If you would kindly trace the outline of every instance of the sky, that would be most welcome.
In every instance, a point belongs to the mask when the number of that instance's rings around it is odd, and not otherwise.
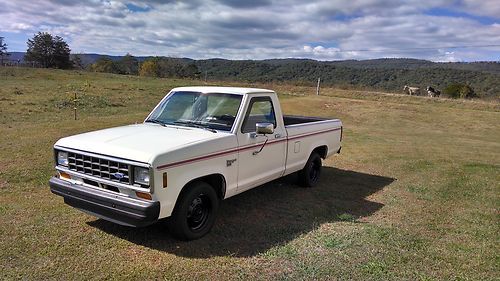
[[[257,0],[249,1],[227,0],[194,0],[190,1],[160,0],[133,1],[71,0],[40,0],[34,1],[16,0],[0,0],[0,36],[4,37],[10,51],[26,51],[26,41],[39,31],[47,32],[63,37],[69,45],[73,53],[95,53],[113,55],[158,56],[187,57],[197,59],[214,58],[237,59],[304,58],[320,60],[368,59],[381,58],[415,58],[436,61],[500,61],[500,0],[303,0]]]

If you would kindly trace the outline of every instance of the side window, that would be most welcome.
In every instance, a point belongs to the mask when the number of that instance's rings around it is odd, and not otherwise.
[[[255,132],[256,123],[272,123],[276,129],[276,121],[275,114],[272,102],[269,97],[253,97],[250,101],[245,118],[242,125],[241,132],[244,133]]]

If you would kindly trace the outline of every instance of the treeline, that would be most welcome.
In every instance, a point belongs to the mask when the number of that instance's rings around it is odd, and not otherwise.
[[[129,53],[124,56],[114,60],[105,56],[101,56],[94,62],[90,64],[86,63],[87,55],[83,54],[72,54],[69,46],[62,37],[53,35],[47,32],[39,32],[27,41],[27,50],[23,57],[22,64],[20,58],[12,65],[50,68],[71,69],[82,69],[98,72],[103,72],[119,74],[159,77],[198,78],[200,74],[198,67],[192,60],[181,60],[172,58],[160,57],[151,57],[138,59]],[[0,65],[4,65],[4,60],[11,55],[7,51],[7,45],[4,41],[4,37],[0,37]]]
[[[211,80],[253,82],[290,82],[303,85],[314,85],[320,77],[323,85],[334,86],[344,88],[362,88],[396,92],[401,92],[405,85],[421,88],[424,95],[427,86],[443,90],[450,86],[462,85],[472,89],[476,97],[498,97],[500,93],[500,64],[496,62],[471,64],[470,68],[483,70],[468,70],[466,64],[435,63],[427,61],[408,59],[383,59],[363,61],[338,61],[334,62],[310,60],[306,59],[242,60],[209,59],[205,60],[195,60],[184,58],[170,58],[164,57],[136,58],[128,53],[126,56],[116,59],[101,57],[87,67],[92,71],[156,77],[198,78],[203,77]],[[450,65],[460,65],[452,67],[446,67]]]
[[[406,58],[379,58],[381,59],[359,60],[353,60],[333,61],[323,62],[329,65],[343,67],[363,69],[367,68],[384,69],[417,69],[422,68],[427,69],[431,68],[444,69],[455,69],[488,72],[500,74],[500,61],[489,61],[467,62],[434,62],[425,60]],[[294,60],[283,60],[275,59],[273,60],[265,60],[268,62],[278,64],[286,63]]]
[[[314,85],[319,77],[321,78],[322,84],[348,88],[365,88],[396,92],[402,92],[404,85],[419,87],[424,90],[428,85],[438,89],[443,89],[452,84],[466,84],[473,88],[478,97],[500,97],[500,74],[493,71],[477,71],[440,67],[430,61],[429,67],[404,67],[403,59],[393,60],[393,66],[389,67],[385,64],[368,63],[364,68],[358,61],[338,62],[325,62],[310,60],[299,60],[295,59],[254,61],[246,60],[239,61],[218,59],[196,61],[197,67],[211,79],[222,80],[237,80],[253,82],[293,81],[300,84]],[[500,64],[496,63],[490,68],[498,68]],[[349,62],[356,65],[349,65]]]
[[[147,58],[141,62],[129,53],[118,60],[113,60],[105,56],[100,58],[94,63],[89,66],[89,70],[97,72],[105,72],[118,74],[137,75],[153,77],[172,78],[197,78],[200,76],[200,72],[194,61],[188,60],[182,60],[173,58],[157,57]]]

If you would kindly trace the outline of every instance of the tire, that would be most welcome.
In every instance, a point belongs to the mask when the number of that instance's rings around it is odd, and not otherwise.
[[[321,174],[322,166],[322,160],[318,153],[312,152],[309,158],[304,167],[298,174],[298,181],[300,186],[307,187],[314,187],[318,182]]]
[[[187,191],[182,194],[181,195],[177,202],[169,222],[169,229],[171,234],[175,237],[181,240],[193,240],[201,238],[209,232],[215,223],[217,211],[219,206],[219,200],[215,191],[210,185],[204,182],[196,182],[189,185]]]

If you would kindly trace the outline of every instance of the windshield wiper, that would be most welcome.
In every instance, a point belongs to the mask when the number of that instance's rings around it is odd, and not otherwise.
[[[186,120],[184,121],[174,121],[173,124],[180,125],[185,125],[189,127],[193,127],[207,130],[214,133],[216,133],[218,132],[214,129],[207,127],[204,126],[198,123],[193,122],[195,121]]]
[[[149,119],[144,122],[146,122],[158,124],[165,127],[166,125],[166,124],[156,119]]]

